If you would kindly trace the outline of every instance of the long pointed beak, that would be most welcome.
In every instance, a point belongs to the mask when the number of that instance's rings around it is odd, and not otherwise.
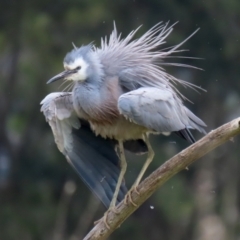
[[[62,73],[60,73],[57,75],[53,77],[49,80],[48,79],[47,84],[49,84],[58,80],[63,79],[72,74],[75,73],[75,70],[67,70],[63,71]]]

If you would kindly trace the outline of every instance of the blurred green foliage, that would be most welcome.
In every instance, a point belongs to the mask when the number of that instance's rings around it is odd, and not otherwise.
[[[66,53],[71,50],[73,41],[77,46],[93,42],[99,46],[100,38],[110,34],[115,20],[118,30],[125,35],[142,24],[138,36],[160,21],[179,22],[167,40],[166,47],[181,42],[200,26],[200,31],[184,44],[183,48],[191,50],[183,56],[203,58],[203,60],[189,59],[172,59],[175,61],[196,66],[205,71],[168,67],[167,71],[175,76],[203,87],[208,92],[199,94],[189,89],[180,89],[195,104],[185,103],[208,124],[210,130],[240,115],[240,66],[240,0],[201,1],[133,0],[110,1],[64,0],[55,1],[39,0],[27,1],[1,0],[0,5],[0,159],[0,239],[7,240],[23,239],[30,240],[67,239],[72,240],[81,239],[92,226],[92,222],[100,217],[105,209],[84,185],[56,148],[51,131],[40,111],[39,103],[48,93],[64,89],[54,84],[50,86],[45,84],[48,79],[62,70],[62,60]],[[240,160],[239,138],[213,152],[173,178],[159,190],[145,203],[112,235],[111,239],[183,240],[187,239],[204,240],[214,239],[223,240],[235,240],[240,238]],[[174,136],[167,137],[161,136],[152,138],[156,155],[155,160],[151,165],[148,174],[169,158],[187,146],[185,142]],[[125,178],[129,187],[134,180],[144,161],[132,155],[128,155],[129,168]]]

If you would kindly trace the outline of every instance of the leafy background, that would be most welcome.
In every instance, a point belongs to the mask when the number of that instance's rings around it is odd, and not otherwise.
[[[101,203],[93,196],[56,148],[51,131],[43,116],[39,111],[39,102],[49,93],[61,89],[58,84],[46,85],[47,80],[62,70],[62,60],[66,53],[71,50],[73,41],[77,46],[94,41],[98,45],[101,37],[110,34],[115,19],[119,31],[125,36],[132,30],[143,24],[137,36],[160,21],[179,22],[168,39],[166,47],[179,43],[199,27],[200,31],[184,44],[183,48],[191,50],[183,55],[202,58],[202,60],[184,59],[176,59],[174,61],[194,65],[205,71],[172,67],[166,69],[175,76],[201,86],[208,91],[199,94],[189,89],[178,88],[195,104],[185,104],[207,123],[209,131],[240,115],[240,66],[240,0],[201,1],[178,0],[130,0],[113,1],[61,0],[57,1],[37,0],[30,1],[0,0],[0,7],[0,221],[0,239],[7,240],[23,239],[30,240],[70,240],[81,239],[92,226],[92,222],[100,218],[105,210]],[[188,239],[205,240],[214,239],[223,240],[240,239],[240,159],[239,138],[236,138],[208,155],[173,178],[159,190],[124,223],[109,239],[183,240]],[[167,137],[161,136],[152,140],[156,154],[155,160],[148,169],[148,174],[162,163],[189,144],[174,136]],[[129,166],[126,178],[129,187],[134,180],[143,163],[143,159],[128,154]],[[197,139],[202,136],[194,133]]]

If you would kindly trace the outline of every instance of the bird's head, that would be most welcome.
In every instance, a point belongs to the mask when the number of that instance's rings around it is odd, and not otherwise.
[[[47,83],[51,83],[58,80],[63,79],[73,81],[84,81],[90,77],[91,77],[95,68],[96,63],[93,55],[92,46],[90,45],[86,45],[88,46],[83,46],[79,48],[74,47],[74,49],[65,56],[63,63],[65,69],[66,70],[61,73],[57,75],[50,79]]]

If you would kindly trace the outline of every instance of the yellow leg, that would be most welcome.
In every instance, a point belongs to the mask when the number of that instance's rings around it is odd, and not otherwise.
[[[107,222],[107,217],[110,210],[116,213],[118,213],[115,209],[116,202],[119,192],[121,184],[123,180],[123,178],[127,168],[127,164],[124,151],[123,142],[121,141],[119,141],[119,154],[121,170],[119,175],[115,190],[113,197],[111,201],[109,209],[104,213],[104,215],[103,220],[105,224],[108,229],[110,228],[108,223]]]
[[[137,185],[138,186],[145,172],[152,161],[154,157],[154,152],[152,148],[148,137],[146,133],[144,136],[144,140],[148,148],[148,155],[147,159],[144,164],[136,180],[131,188],[127,194],[124,200],[124,203],[127,204],[128,200],[135,206],[137,206],[138,205],[134,203],[131,196],[131,194],[134,190],[138,195],[139,193],[137,189]]]
[[[112,200],[110,204],[110,208],[114,208],[116,204],[116,202],[120,188],[121,184],[123,180],[123,178],[127,168],[127,164],[124,152],[123,142],[121,141],[119,141],[119,151],[120,163],[121,169],[118,180],[115,190]]]
[[[145,133],[144,139],[146,144],[148,148],[148,155],[147,159],[144,164],[137,178],[132,187],[137,187],[139,184],[145,172],[152,161],[154,157],[154,152],[151,146],[148,136]]]

